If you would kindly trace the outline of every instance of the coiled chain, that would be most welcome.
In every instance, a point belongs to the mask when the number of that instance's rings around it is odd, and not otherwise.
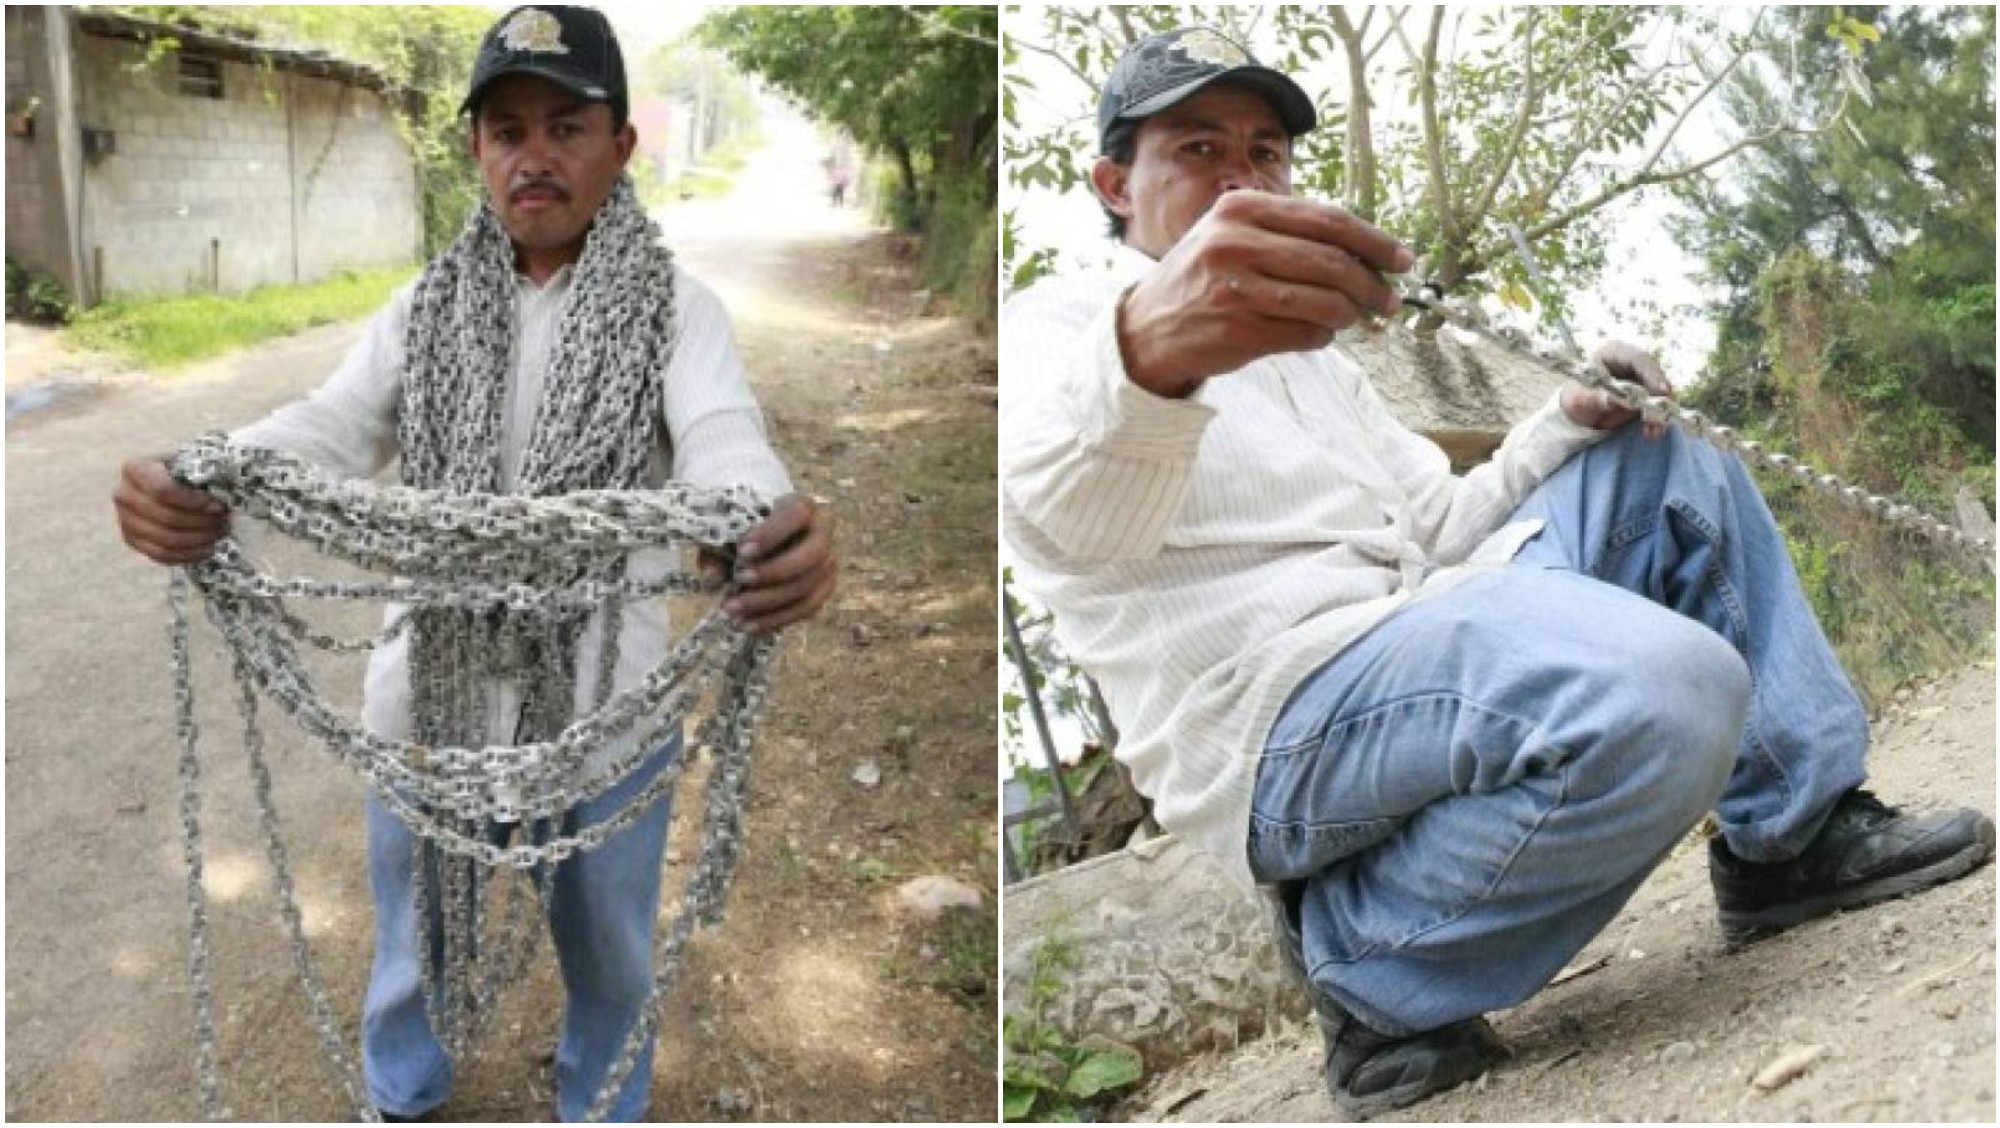
[[[578,804],[603,794],[641,767],[712,689],[714,699],[695,736],[713,760],[705,788],[700,847],[671,926],[659,944],[648,1002],[591,1103],[589,1119],[606,1116],[657,1025],[659,1005],[676,980],[694,926],[718,924],[742,847],[744,797],[755,724],[767,698],[774,636],[743,633],[719,610],[709,612],[648,674],[548,740],[516,745],[441,748],[381,737],[335,712],[314,685],[295,644],[342,652],[371,648],[403,631],[406,615],[374,637],[346,642],[314,631],[285,605],[286,599],[364,600],[533,615],[615,608],[635,600],[703,590],[699,578],[679,571],[654,581],[594,582],[603,561],[641,548],[696,544],[725,553],[769,512],[747,489],[708,490],[677,483],[646,492],[594,491],[544,498],[456,494],[338,481],[291,457],[206,435],[170,463],[175,476],[329,556],[385,575],[365,582],[276,577],[256,570],[235,540],[224,540],[208,560],[174,571],[170,586],[183,852],[188,874],[189,962],[202,1116],[221,1120],[200,822],[200,760],[189,649],[187,590],[191,584],[231,655],[260,827],[295,965],[327,1061],[360,1120],[380,1120],[310,957],[255,714],[261,694],[363,778],[378,800],[437,853],[443,886],[434,889],[417,863],[420,920],[434,901],[444,920],[445,978],[454,989],[433,994],[431,961],[425,959],[425,998],[454,1000],[430,1019],[448,1050],[462,1052],[481,1028],[501,984],[512,981],[533,950],[538,928],[526,905],[546,905],[554,863],[602,845],[674,791],[688,758],[679,755],[600,822],[504,847],[489,840],[492,826],[533,819],[556,825]],[[497,945],[483,945],[484,895],[474,870],[521,874]],[[594,754],[628,733],[639,738],[603,771],[585,771]],[[471,964],[482,945],[498,957],[476,978]]]

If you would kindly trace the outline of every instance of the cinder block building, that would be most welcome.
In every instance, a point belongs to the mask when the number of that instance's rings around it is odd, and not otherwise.
[[[83,306],[111,297],[200,291],[239,292],[262,284],[312,281],[345,269],[409,263],[420,256],[421,218],[415,157],[394,112],[416,94],[396,88],[379,70],[314,51],[275,47],[92,9],[6,6],[6,253],[58,279]]]

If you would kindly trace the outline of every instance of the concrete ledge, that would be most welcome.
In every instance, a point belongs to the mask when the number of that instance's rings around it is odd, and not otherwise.
[[[1215,863],[1169,836],[1008,887],[1005,898],[1004,1007],[1012,1015],[1025,1009],[1036,948],[1051,936],[1071,949],[1076,961],[1043,1017],[1073,1042],[1097,1034],[1138,1048],[1150,1072],[1212,1048],[1228,1048],[1263,1033],[1278,1014],[1298,1021],[1306,1014],[1306,998],[1292,983],[1273,944],[1262,898],[1233,886]]]

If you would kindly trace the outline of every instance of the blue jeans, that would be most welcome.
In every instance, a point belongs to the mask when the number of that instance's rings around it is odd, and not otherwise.
[[[1740,463],[1676,429],[1653,441],[1632,425],[1568,461],[1515,514],[1547,522],[1511,564],[1407,605],[1303,681],[1272,727],[1261,760],[1250,828],[1250,867],[1260,881],[1301,883],[1305,959],[1315,986],[1379,1032],[1406,1036],[1515,1004],[1534,994],[1615,915],[1649,871],[1703,814],[1714,809],[1731,850],[1754,861],[1792,857],[1812,839],[1838,796],[1864,779],[1867,718],[1810,611],[1767,507]]]
[[[574,855],[557,864],[552,887],[550,926],[566,988],[567,1004],[555,1065],[558,1115],[565,1121],[581,1121],[647,1001],[652,983],[653,929],[659,901],[662,856],[670,815],[670,795],[596,850]],[[363,1010],[363,1062],[370,1096],[382,1110],[410,1117],[437,1107],[450,1095],[455,1065],[434,1034],[425,1012],[413,877],[415,836],[371,794],[367,802],[368,865],[376,909],[375,960]],[[678,735],[635,772],[603,794],[574,808],[559,830],[566,835],[607,818],[681,754]],[[639,1121],[648,1104],[653,1048],[648,1042],[607,1118],[619,1122]]]

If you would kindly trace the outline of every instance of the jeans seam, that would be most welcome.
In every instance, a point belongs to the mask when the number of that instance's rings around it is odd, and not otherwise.
[[[1506,878],[1524,850],[1553,814],[1567,802],[1571,772],[1574,766],[1574,757],[1564,761],[1556,775],[1558,785],[1555,799],[1523,833],[1482,892],[1470,898],[1435,922],[1410,932],[1388,945],[1391,951],[1401,951],[1420,939],[1459,920],[1473,909],[1491,898],[1498,887]],[[1378,941],[1369,947],[1369,954],[1383,945]]]
[[[1597,559],[1591,561],[1585,573],[1598,578],[1608,573],[1612,564],[1618,559],[1633,545],[1654,532],[1658,525],[1658,515],[1650,512],[1614,529],[1606,539]]]
[[[1712,525],[1703,514],[1683,499],[1669,498],[1664,504],[1707,538],[1718,550],[1704,570],[1704,577],[1723,606],[1730,625],[1740,643],[1731,642],[1744,658],[1753,703],[1760,688],[1760,679],[1749,654],[1750,638],[1747,610],[1731,583],[1722,563],[1720,548],[1723,538],[1721,530]],[[1758,760],[1769,766],[1771,777],[1786,807],[1796,791],[1782,760],[1773,753],[1757,725],[1757,709],[1749,710],[1744,742],[1752,747]]]
[[[1485,714],[1533,729],[1541,727],[1533,718],[1521,717],[1470,699],[1457,689],[1428,689],[1377,703],[1365,712],[1336,721],[1330,720],[1318,730],[1319,736],[1313,739],[1289,742],[1283,746],[1265,748],[1260,759],[1297,756],[1311,747],[1323,747],[1331,742],[1335,733],[1371,719],[1389,710],[1413,703],[1423,703],[1438,700],[1453,700],[1461,706],[1476,709]]]
[[[1426,925],[1391,941],[1375,938],[1350,955],[1309,963],[1308,973],[1332,964],[1355,965],[1385,946],[1397,951],[1424,935],[1455,922],[1491,896],[1547,819],[1567,802],[1576,755],[1572,754],[1564,756],[1554,774],[1557,784],[1555,800],[1534,821],[1502,861],[1485,888]],[[1396,710],[1417,704],[1447,701],[1460,713],[1468,709],[1532,732],[1540,730],[1539,723],[1469,699],[1458,690],[1430,690],[1379,703],[1361,714],[1324,725],[1319,746],[1323,748],[1334,744],[1336,734]],[[1390,818],[1342,820],[1320,824],[1306,820],[1275,820],[1258,814],[1253,808],[1249,821],[1249,851],[1254,857],[1260,832],[1300,827],[1310,833],[1318,829],[1361,825]],[[1293,755],[1301,745],[1291,745]],[[1280,750],[1266,750],[1266,757]],[[1455,795],[1482,794],[1469,791]]]

